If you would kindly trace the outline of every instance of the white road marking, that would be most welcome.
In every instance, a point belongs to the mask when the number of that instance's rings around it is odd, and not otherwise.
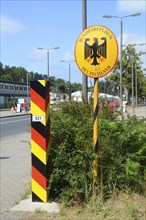
[[[26,121],[27,120],[28,122],[28,119],[22,119],[20,120],[16,120],[4,122],[1,122],[0,125],[13,123],[17,122]]]

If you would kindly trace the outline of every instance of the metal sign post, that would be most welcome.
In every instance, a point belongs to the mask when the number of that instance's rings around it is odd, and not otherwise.
[[[32,80],[31,83],[30,93],[31,103],[31,142],[32,164],[32,201],[37,202],[45,202],[45,204],[48,200],[48,185],[49,171],[49,167],[48,162],[49,162],[50,140],[50,88],[49,81],[45,80],[40,76],[37,78]]]
[[[97,156],[98,148],[98,79],[94,79],[94,105],[93,120],[93,149],[96,154],[96,157],[93,164],[93,185],[94,187],[97,178],[98,172],[98,154]]]

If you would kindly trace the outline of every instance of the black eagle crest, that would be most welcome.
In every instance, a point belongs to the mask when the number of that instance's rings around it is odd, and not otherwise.
[[[93,63],[92,61],[91,65],[96,65],[94,66],[101,64],[98,62],[98,58],[100,62],[103,62],[105,57],[105,60],[107,56],[106,52],[107,46],[106,38],[104,37],[102,37],[101,40],[103,40],[103,43],[99,45],[98,44],[98,38],[93,38],[94,42],[91,46],[90,44],[89,46],[88,41],[90,41],[90,38],[85,39],[84,50],[84,59],[88,62],[90,63],[92,60],[93,58]]]

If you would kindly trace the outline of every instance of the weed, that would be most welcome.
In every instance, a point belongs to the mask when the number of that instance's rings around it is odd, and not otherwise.
[[[24,194],[21,195],[21,199],[19,200],[24,200],[28,198],[31,193],[31,182],[28,182],[25,187],[25,191]]]
[[[41,214],[46,213],[48,212],[46,211],[45,211],[40,208],[36,208],[35,211],[36,215],[37,214],[43,213]]]
[[[127,215],[133,219],[137,219],[138,209],[136,204],[133,203],[131,204],[126,207],[125,206],[125,210],[127,214]]]

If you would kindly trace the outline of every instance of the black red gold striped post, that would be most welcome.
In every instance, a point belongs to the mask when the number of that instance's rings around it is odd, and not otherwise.
[[[94,151],[96,154],[96,156],[93,163],[93,186],[94,186],[97,179],[98,171],[98,153],[97,155],[98,151],[98,79],[94,79],[94,106],[93,121],[93,145]]]
[[[37,78],[32,80],[31,83],[30,91],[31,105],[31,142],[32,164],[32,201],[41,202],[47,202],[48,200],[48,186],[49,170],[48,159],[50,148],[50,88],[49,81],[45,80],[40,76]]]

